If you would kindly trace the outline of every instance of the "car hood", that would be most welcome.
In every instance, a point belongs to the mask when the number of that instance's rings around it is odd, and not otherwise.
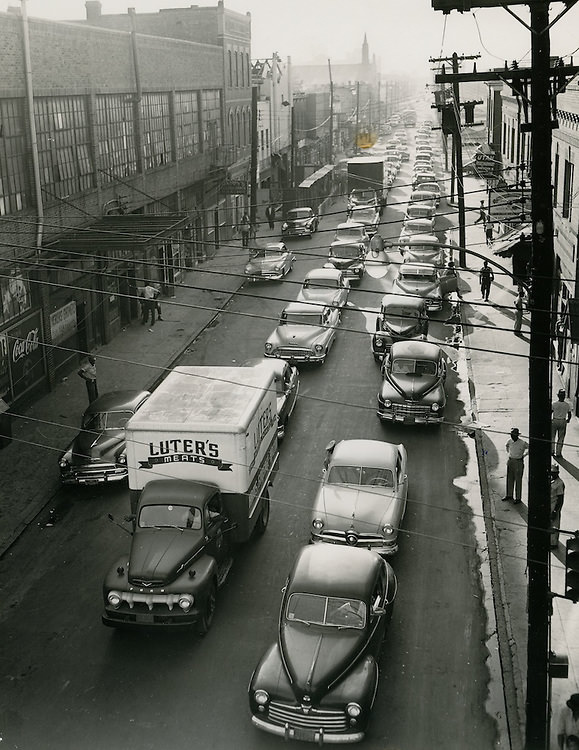
[[[389,386],[394,388],[406,399],[413,401],[419,400],[437,386],[440,379],[436,376],[424,376],[416,377],[412,375],[393,375],[389,373],[387,378],[380,389],[384,392],[390,390]]]
[[[129,558],[129,581],[135,584],[156,585],[169,583],[176,578],[184,566],[204,544],[202,531],[156,528],[154,529],[138,529],[134,535]]]
[[[379,533],[383,525],[388,522],[389,511],[395,500],[395,493],[392,488],[366,487],[362,488],[342,485],[322,485],[314,505],[314,514],[319,513],[325,514],[325,520],[328,528],[339,530],[346,530],[352,528],[359,532]]]
[[[101,459],[106,457],[113,458],[116,451],[125,441],[125,435],[124,430],[114,431],[94,431],[82,430],[75,439],[72,448],[72,464],[82,465],[94,459]]]
[[[319,303],[320,305],[331,306],[339,300],[340,290],[330,289],[325,290],[319,289],[314,290],[306,289],[302,289],[298,296],[297,301],[301,301],[313,303]]]
[[[284,662],[288,671],[296,699],[301,702],[304,695],[311,697],[313,703],[320,700],[332,684],[356,659],[365,639],[365,631],[351,628],[326,628],[319,626],[284,622],[280,634],[280,646]]]
[[[413,279],[403,280],[399,277],[395,282],[397,287],[404,292],[408,294],[412,294],[420,296],[433,295],[438,291],[439,285],[437,282],[433,283],[429,281],[424,281],[417,279]]]
[[[247,264],[246,269],[251,272],[259,272],[276,269],[283,264],[284,260],[281,256],[277,258],[253,259]]]
[[[288,219],[285,223],[290,227],[301,227],[306,225],[313,220],[311,216],[306,218],[298,219]]]
[[[389,332],[393,333],[399,336],[407,335],[413,333],[419,325],[419,321],[415,319],[407,320],[409,319],[399,318],[385,321],[386,330],[377,332],[379,336],[380,333],[386,334]]]
[[[282,346],[286,345],[295,346],[306,346],[316,341],[325,330],[322,326],[319,327],[307,325],[300,325],[290,324],[281,326],[276,329],[276,342]]]
[[[411,246],[407,246],[405,253],[405,261],[424,262],[434,265],[443,266],[444,264],[444,254],[438,249],[429,250],[422,247],[413,249]]]

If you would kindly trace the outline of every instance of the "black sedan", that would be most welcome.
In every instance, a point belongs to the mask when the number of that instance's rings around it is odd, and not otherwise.
[[[392,567],[375,553],[364,549],[322,544],[302,548],[286,583],[281,606],[278,639],[267,651],[255,669],[249,685],[249,700],[253,724],[260,729],[284,738],[322,743],[349,743],[362,740],[370,717],[379,678],[378,660],[382,639],[391,616],[397,589],[397,581]]]
[[[101,484],[124,480],[127,475],[125,444],[125,426],[129,419],[142,405],[150,395],[149,391],[123,390],[107,393],[92,401],[82,416],[81,430],[59,459],[60,478],[63,485]]]

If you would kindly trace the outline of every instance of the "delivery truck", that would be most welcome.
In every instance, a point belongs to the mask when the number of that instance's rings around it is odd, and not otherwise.
[[[194,367],[175,367],[126,425],[127,467],[131,505],[132,539],[129,551],[113,565],[103,584],[104,608],[103,623],[112,627],[150,625],[194,625],[201,634],[207,632],[215,611],[216,593],[230,570],[236,546],[265,531],[270,514],[269,493],[278,456],[276,386],[270,369],[259,367]]]
[[[388,190],[388,167],[385,163],[383,157],[365,156],[348,159],[347,164],[347,185],[348,195],[351,195],[352,191],[375,190],[378,201],[378,206],[382,209],[386,205]]]

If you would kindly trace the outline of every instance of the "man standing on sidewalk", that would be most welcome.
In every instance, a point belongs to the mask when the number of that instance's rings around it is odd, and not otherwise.
[[[484,260],[483,265],[479,272],[479,279],[481,291],[481,295],[484,300],[488,301],[492,283],[494,280],[494,273],[487,260]]]
[[[87,356],[87,362],[79,369],[78,374],[85,381],[89,403],[95,400],[98,396],[97,376],[96,367],[96,358],[92,355]]]
[[[564,389],[558,390],[558,396],[557,400],[552,402],[552,455],[558,457],[562,455],[562,449],[566,433],[567,425],[570,421],[572,414],[572,410],[570,404],[565,400],[566,394]]]
[[[561,522],[561,512],[564,501],[565,485],[559,474],[559,467],[556,463],[552,465],[550,473],[550,491],[551,513],[551,525],[550,544],[551,548],[557,548],[558,546],[560,524]]]
[[[514,302],[515,312],[514,328],[514,332],[516,336],[522,336],[521,331],[522,322],[523,318],[523,292],[520,287]]]
[[[269,225],[269,229],[272,230],[275,228],[275,207],[271,202],[265,210],[265,214]]]
[[[522,495],[522,481],[524,470],[524,459],[528,452],[528,444],[519,437],[520,433],[519,428],[513,427],[510,433],[510,438],[505,445],[508,457],[507,464],[506,487],[506,496],[502,498],[502,501],[513,500],[514,504],[520,504]]]

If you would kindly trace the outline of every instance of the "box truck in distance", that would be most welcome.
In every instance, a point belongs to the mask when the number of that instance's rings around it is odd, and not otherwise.
[[[352,197],[352,191],[375,191],[379,209],[383,209],[386,205],[388,192],[389,188],[388,183],[388,167],[381,156],[364,156],[348,159],[347,164],[347,185],[348,195]],[[350,208],[355,207],[350,204]]]
[[[113,565],[103,584],[104,608],[103,623],[110,626],[194,625],[201,635],[209,629],[215,608],[217,588],[223,583],[232,563],[234,546],[265,530],[269,517],[269,491],[278,456],[276,390],[271,372],[259,367],[196,367],[175,367],[153,393],[146,404],[126,424],[127,463],[133,528],[130,550]]]

